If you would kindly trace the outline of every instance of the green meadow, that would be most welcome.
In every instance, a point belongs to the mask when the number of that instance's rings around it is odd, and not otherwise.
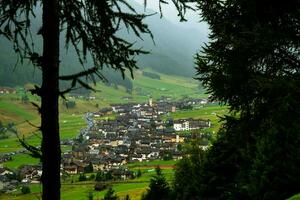
[[[6,162],[2,165],[10,169],[16,169],[22,165],[27,164],[37,164],[39,163],[39,159],[34,158],[27,154],[18,154],[13,156],[13,160],[11,161]]]
[[[142,75],[142,71],[137,70],[134,74],[134,80],[132,80],[133,90],[131,94],[127,93],[125,88],[118,86],[118,90],[114,87],[107,86],[104,84],[99,84],[94,87],[98,90],[96,93],[92,93],[91,96],[94,96],[101,100],[102,104],[118,103],[135,102],[147,102],[150,96],[156,99],[162,96],[168,96],[174,99],[180,99],[186,96],[198,98],[207,97],[207,95],[202,87],[199,87],[199,82],[188,77],[172,76],[157,73],[160,77],[160,79],[153,79]],[[124,99],[124,97],[130,97],[130,99]],[[149,68],[147,71],[151,71]]]
[[[289,200],[300,200],[300,194],[296,194],[298,195],[295,195],[288,199]]]
[[[148,168],[151,167],[160,166],[164,168],[165,167],[169,168],[173,168],[177,161],[173,160],[166,160],[168,161],[160,160],[156,160],[147,162],[146,161],[142,162],[138,162],[127,164],[128,167],[132,169]]]

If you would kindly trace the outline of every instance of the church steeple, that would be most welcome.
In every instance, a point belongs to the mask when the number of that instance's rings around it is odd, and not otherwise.
[[[149,106],[152,107],[153,107],[153,101],[152,96],[150,96],[149,101]]]

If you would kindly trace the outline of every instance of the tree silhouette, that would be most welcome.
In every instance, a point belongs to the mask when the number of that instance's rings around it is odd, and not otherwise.
[[[156,175],[151,178],[149,186],[149,188],[145,194],[143,194],[142,199],[143,200],[151,200],[162,199],[160,200],[169,199],[170,197],[170,190],[171,192],[169,185],[164,176],[159,166],[157,166],[155,170],[156,171]]]
[[[197,56],[197,60],[199,80],[203,82],[213,99],[229,105],[232,114],[238,113],[238,115],[225,118],[225,123],[221,135],[208,153],[209,162],[205,168],[209,170],[205,178],[205,185],[211,190],[209,195],[202,198],[235,199],[285,199],[295,193],[299,192],[300,174],[299,166],[300,160],[298,156],[300,143],[299,136],[299,130],[300,108],[298,103],[300,100],[299,85],[300,48],[299,30],[300,12],[299,8],[300,4],[298,0],[291,0],[287,2],[249,0],[223,1],[219,0],[213,1],[204,0],[198,2],[198,6],[202,11],[202,16],[209,24],[211,30],[210,41]],[[223,168],[216,167],[220,162],[221,160]],[[242,197],[238,195],[246,195]]]
[[[103,200],[118,200],[119,198],[115,193],[115,191],[111,188],[113,187],[109,187],[109,188],[104,197]]]
[[[66,0],[0,0],[0,34],[12,42],[14,51],[18,54],[21,62],[28,58],[36,67],[42,71],[42,86],[36,86],[30,92],[41,97],[41,105],[33,104],[39,111],[41,115],[41,124],[40,129],[42,133],[42,140],[41,149],[30,146],[23,138],[20,143],[31,152],[33,156],[40,158],[42,162],[43,173],[42,177],[43,191],[42,198],[54,200],[60,199],[60,166],[61,154],[59,132],[58,104],[59,97],[64,98],[65,94],[80,86],[89,89],[94,89],[87,83],[87,79],[95,83],[97,77],[105,81],[105,77],[101,74],[101,70],[105,67],[111,68],[122,73],[124,78],[126,69],[130,71],[132,77],[132,70],[136,68],[135,56],[146,52],[138,48],[118,35],[120,28],[125,27],[138,37],[145,33],[152,36],[150,31],[143,21],[146,15],[137,13],[135,9],[125,0],[106,0],[102,1],[84,0],[76,0],[72,1]],[[59,59],[60,55],[59,47],[60,43],[60,34],[64,34],[67,47],[72,46],[75,48],[80,62],[84,67],[83,71],[73,74],[61,76],[59,73],[60,63]],[[36,9],[42,8],[42,25],[37,34],[42,37],[43,43],[42,52],[38,52],[34,47],[34,41],[32,36],[31,21],[36,17]],[[190,7],[185,4],[185,0],[172,0],[179,11],[179,15],[183,21],[185,10]],[[62,91],[59,88],[59,81],[70,81],[70,87]],[[88,56],[93,60],[93,66],[86,66]],[[160,3],[167,3],[162,0],[158,0]]]

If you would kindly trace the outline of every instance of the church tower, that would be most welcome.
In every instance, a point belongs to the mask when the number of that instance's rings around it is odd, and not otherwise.
[[[153,107],[153,100],[151,96],[149,99],[149,106],[152,107]]]

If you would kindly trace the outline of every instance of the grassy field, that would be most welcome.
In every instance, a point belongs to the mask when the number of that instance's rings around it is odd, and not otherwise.
[[[17,94],[12,94],[8,95],[0,95],[0,121],[5,124],[14,123],[20,137],[25,136],[26,140],[31,144],[37,146],[40,144],[41,138],[39,130],[35,127],[31,125],[39,126],[40,122],[39,116],[35,108],[29,103],[23,103],[19,100],[15,100],[18,98]],[[88,111],[90,106],[87,106],[80,101],[78,101],[78,105],[76,110],[68,109],[61,105],[60,107],[61,112],[59,117],[60,119],[60,131],[62,139],[66,139],[75,137],[79,132],[80,129],[86,127],[86,124],[83,115],[84,111]],[[11,138],[0,140],[0,153],[5,153],[14,151],[22,149],[16,136],[11,134]]]
[[[27,164],[37,164],[39,163],[39,159],[34,158],[27,154],[19,154],[14,156],[13,155],[13,160],[11,161],[6,162],[2,165],[10,169],[16,169],[22,165]]]
[[[159,166],[163,169],[172,169],[176,163],[178,161],[172,160],[165,161],[163,160],[154,160],[156,161],[144,162],[137,162],[128,164],[127,167],[129,167],[131,169],[141,169],[156,168],[154,167]]]
[[[298,195],[295,195],[288,199],[289,200],[300,200],[300,194],[296,194]]]
[[[99,199],[99,200],[103,198],[107,190],[106,190],[99,192],[94,191],[94,182],[86,182],[88,183],[76,184],[72,184],[68,185],[62,184],[61,193],[61,199],[64,200],[87,200],[88,198],[89,193],[92,192],[95,200]],[[132,200],[139,200],[141,196],[146,190],[149,184],[148,182],[143,182],[139,183],[125,183],[112,185],[115,192],[118,196],[123,197],[129,194]],[[35,186],[30,186],[39,189],[39,191],[33,190],[31,194],[22,195],[19,191],[15,193],[10,195],[11,194],[2,195],[0,196],[0,200],[36,200],[40,199],[40,194],[41,188],[40,184]]]
[[[95,192],[93,188],[94,186],[94,182],[85,182],[81,184],[74,184],[70,185],[62,184],[62,200],[87,200],[90,192],[92,192],[95,200],[99,200],[103,198],[107,190],[99,192]],[[137,182],[131,183],[125,183],[113,184],[113,188],[118,196],[122,198],[128,194],[132,200],[140,200],[141,195],[145,192],[150,182]],[[0,200],[38,200],[40,196],[41,185],[37,184],[31,184],[30,187],[32,193],[26,195],[20,194],[20,191],[14,192],[16,193],[10,195],[6,194],[0,196]],[[300,200],[300,196],[299,194],[287,199],[290,200]],[[165,173],[165,170],[162,171]]]
[[[135,102],[143,102],[148,101],[150,95],[155,99],[156,99],[162,96],[168,96],[174,99],[179,99],[185,96],[202,98],[200,97],[207,97],[203,88],[199,88],[199,82],[191,78],[185,77],[176,76],[172,76],[156,73],[160,75],[160,80],[156,79],[152,79],[148,77],[143,76],[141,71],[137,70],[134,74],[134,80],[132,80],[133,90],[132,94],[127,93],[124,87],[119,87],[116,90],[114,87],[110,87],[103,84],[98,84],[95,88],[101,92],[92,93],[91,96],[94,96],[101,100],[102,104],[118,103]],[[122,97],[130,97],[131,99],[127,100]],[[147,69],[148,72],[152,70]]]
[[[139,73],[136,73],[136,79],[133,81],[135,89],[140,88],[142,92],[151,96],[156,99],[163,95],[172,97],[174,99],[179,99],[184,97],[185,96],[202,98],[200,97],[207,97],[204,90],[201,88],[199,88],[199,82],[190,78],[181,77],[177,76],[172,76],[161,74],[159,74],[161,79],[160,80],[154,79],[149,78],[144,76]]]
[[[33,108],[29,105],[23,104],[25,105],[19,105],[21,104],[17,101],[13,102],[14,101],[8,101],[0,100],[0,119],[2,122],[6,122],[13,121],[17,124],[20,123],[25,120],[31,120],[36,118],[36,115]],[[23,108],[26,107],[25,109]]]
[[[40,123],[39,115],[38,114],[31,104],[24,104],[17,100],[11,101],[11,98],[16,98],[18,95],[6,95],[4,96],[0,96],[0,121],[5,124],[13,122],[16,126],[16,127],[21,138],[24,135],[29,144],[36,146],[39,146],[41,141],[41,136],[39,131],[34,127],[29,124],[26,120],[31,121],[29,122],[38,126]],[[80,129],[86,127],[86,123],[83,117],[83,113],[88,106],[86,106],[79,101],[79,105],[80,109],[75,112],[70,110],[64,110],[60,115],[60,129],[61,139],[73,138],[79,133]],[[12,155],[12,161],[9,161],[3,164],[3,166],[14,169],[24,164],[35,164],[39,162],[39,160],[34,158],[27,154]],[[0,153],[7,153],[23,149],[15,135],[13,135],[7,139],[0,140]],[[70,147],[62,146],[62,151],[70,150]]]
[[[81,128],[85,128],[86,127],[86,123],[84,119],[82,114],[61,114],[60,117],[60,129],[61,139],[63,139],[74,138],[79,132]],[[31,144],[37,146],[40,144],[41,139],[40,132],[35,128],[30,125],[26,122],[24,122],[17,125],[17,128],[21,136],[24,135],[26,136],[26,140]],[[0,153],[2,153],[14,151],[22,149],[18,140],[16,137],[13,136],[7,139],[0,140]],[[33,120],[32,119],[31,123],[38,124],[39,119],[37,118]]]

